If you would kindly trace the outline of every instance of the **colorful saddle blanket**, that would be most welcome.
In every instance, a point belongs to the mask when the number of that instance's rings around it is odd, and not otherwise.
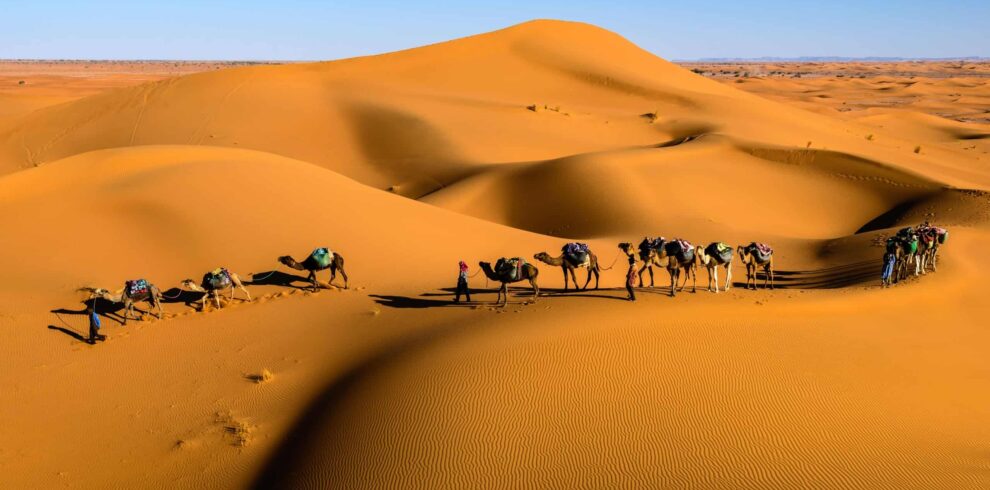
[[[204,275],[203,284],[207,289],[215,289],[213,290],[223,289],[231,286],[232,281],[228,270],[224,268],[218,268]]]
[[[515,281],[520,279],[522,275],[522,267],[526,264],[525,259],[519,257],[509,258],[502,257],[496,262],[495,269],[496,273],[500,276],[504,275]]]
[[[149,283],[144,279],[136,279],[136,280],[125,281],[125,290],[128,296],[135,296],[141,294],[147,293],[150,287]]]
[[[748,247],[750,251],[754,256],[758,262],[763,263],[769,261],[773,253],[773,248],[766,244],[755,242]]]
[[[307,260],[311,262],[311,264],[315,266],[314,269],[321,270],[329,268],[332,263],[333,257],[333,253],[327,248],[316,248],[310,255]]]
[[[711,243],[705,250],[705,253],[710,256],[714,257],[721,263],[726,263],[732,260],[733,252],[732,247],[722,242]]]
[[[590,256],[590,250],[588,244],[577,242],[571,242],[573,243],[568,243],[562,248],[562,252],[567,260],[574,265],[583,265],[589,262]]]

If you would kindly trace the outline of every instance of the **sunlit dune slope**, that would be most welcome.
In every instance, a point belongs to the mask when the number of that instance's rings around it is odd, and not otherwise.
[[[66,299],[65,293],[85,285],[119,288],[124,281],[139,273],[165,287],[176,286],[180,280],[223,265],[241,273],[274,270],[278,255],[306,256],[315,246],[329,246],[347,259],[347,269],[361,286],[449,280],[449,269],[461,253],[466,258],[546,246],[548,239],[467,217],[375,190],[310,164],[256,151],[202,147],[149,146],[92,152],[0,178],[0,228],[22,232],[3,234],[0,267],[6,272],[0,296],[12,300],[25,293],[41,302]]]

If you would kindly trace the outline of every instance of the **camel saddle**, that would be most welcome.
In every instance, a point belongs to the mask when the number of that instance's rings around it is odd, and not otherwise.
[[[216,290],[219,289],[223,289],[231,286],[232,280],[229,272],[227,269],[220,267],[204,275],[203,281],[203,285]]]
[[[655,238],[645,237],[638,246],[639,254],[641,260],[646,260],[650,256],[651,252],[661,247],[664,241],[664,237]]]
[[[587,244],[578,242],[573,242],[571,243],[567,243],[562,249],[565,259],[573,265],[577,266],[586,264],[590,262],[590,249]]]
[[[496,262],[495,271],[497,275],[507,275],[512,280],[518,280],[522,274],[522,269],[526,262],[522,257],[507,258],[503,257]]]
[[[773,253],[773,249],[768,245],[764,243],[760,243],[754,242],[750,247],[751,252],[756,257],[757,261],[763,263],[769,260]]]
[[[322,270],[330,267],[333,259],[333,253],[328,248],[322,247],[314,250],[306,260],[312,263],[308,265],[314,265],[313,269]]]
[[[705,253],[710,256],[717,258],[722,263],[729,262],[732,258],[733,252],[732,247],[722,242],[716,242],[718,243],[713,243],[706,247]]]
[[[125,289],[128,296],[133,296],[141,294],[147,293],[150,287],[148,282],[144,279],[137,279],[135,280],[130,280],[125,282]]]

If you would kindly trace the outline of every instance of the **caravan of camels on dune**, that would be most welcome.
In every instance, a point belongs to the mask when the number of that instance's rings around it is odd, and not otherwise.
[[[771,246],[757,242],[735,248],[722,242],[694,246],[687,240],[646,237],[635,247],[629,242],[618,243],[619,255],[625,255],[629,264],[625,285],[631,300],[635,300],[634,287],[644,288],[643,273],[649,274],[649,287],[654,287],[654,268],[666,268],[670,278],[669,295],[674,296],[686,287],[688,280],[692,280],[692,292],[697,291],[697,271],[704,266],[708,274],[707,290],[716,293],[729,290],[732,284],[732,264],[736,254],[746,270],[745,289],[757,289],[757,273],[762,272],[763,288],[774,289],[774,255]],[[920,226],[903,228],[887,240],[880,283],[884,288],[906,278],[912,273],[917,276],[935,269],[938,249],[948,239],[948,231],[925,222]],[[598,289],[601,272],[612,268],[602,268],[597,257],[586,243],[571,242],[562,247],[558,257],[542,251],[533,256],[537,261],[561,268],[566,292],[572,283],[578,290],[577,269],[587,269],[587,277],[580,289],[586,289],[594,277],[594,289]],[[480,270],[490,280],[500,284],[495,303],[505,305],[508,298],[508,284],[526,281],[531,284],[534,299],[540,296],[538,281],[539,268],[521,257],[503,258],[493,263],[479,262]],[[103,288],[81,288],[90,294],[86,302],[100,299],[124,306],[123,324],[129,319],[136,303],[146,301],[157,311],[156,318],[162,318],[162,290],[144,279],[125,281],[125,287],[113,293]],[[245,301],[251,301],[251,295],[237,274],[221,267],[205,274],[200,282],[188,278],[180,283],[186,289],[201,293],[200,310],[205,310],[211,299],[217,308],[221,308],[221,293],[229,289],[229,301],[233,301],[237,288],[245,294]],[[289,256],[280,256],[277,261],[286,267],[307,272],[311,291],[321,288],[315,273],[330,269],[330,286],[339,272],[344,282],[343,288],[348,288],[348,278],[344,268],[344,257],[326,248],[317,248],[301,262]],[[719,268],[724,269],[724,284],[719,286]],[[272,271],[262,278],[254,277],[253,282],[266,279],[276,272]]]

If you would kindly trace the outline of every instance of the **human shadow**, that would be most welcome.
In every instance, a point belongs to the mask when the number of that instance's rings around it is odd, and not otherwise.
[[[88,343],[88,337],[83,335],[82,334],[71,329],[52,325],[48,325],[48,329],[60,332],[65,334],[81,342]]]

